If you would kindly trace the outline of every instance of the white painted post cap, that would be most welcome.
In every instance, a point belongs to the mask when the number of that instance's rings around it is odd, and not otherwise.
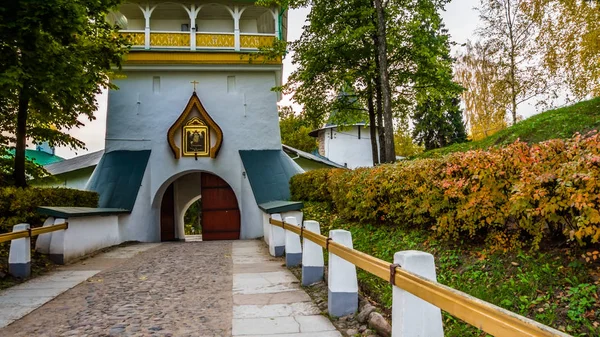
[[[398,287],[393,287],[392,324],[392,336],[395,337],[429,336],[434,337],[444,337],[441,310],[433,305],[425,301]],[[436,281],[436,275],[434,257],[429,253],[418,251],[402,251],[394,254],[394,263],[399,265],[405,270],[414,273],[432,281]]]
[[[31,272],[31,256],[30,237],[16,239],[11,241],[9,256],[9,273],[15,277],[26,278],[30,276]],[[22,223],[13,226],[13,232],[17,232],[31,229],[29,224]]]
[[[272,256],[283,256],[285,249],[285,231],[281,227],[270,225],[269,246],[269,251]],[[271,218],[277,221],[282,221],[281,215],[276,213],[271,215]]]

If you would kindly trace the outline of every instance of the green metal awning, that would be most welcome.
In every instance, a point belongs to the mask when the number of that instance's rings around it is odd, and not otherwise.
[[[114,151],[104,154],[97,166],[92,176],[88,185],[88,189],[99,193],[99,208],[118,209],[132,210],[134,206],[137,196],[147,165],[151,151],[145,150],[143,151]]]
[[[292,176],[301,173],[291,159],[281,150],[240,150],[239,152],[256,201],[260,208],[269,213],[283,212],[293,210],[298,210],[302,208],[302,203],[296,202],[290,202],[290,197],[289,181]]]
[[[130,210],[125,209],[113,208],[100,208],[78,207],[49,207],[43,206],[38,208],[38,212],[45,215],[60,218],[69,218],[91,216],[104,216],[130,213]]]

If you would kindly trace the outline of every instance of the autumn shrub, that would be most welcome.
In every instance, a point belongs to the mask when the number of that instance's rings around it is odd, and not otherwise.
[[[33,226],[37,226],[41,225],[46,217],[37,212],[38,206],[60,206],[83,207],[97,207],[98,203],[98,194],[94,192],[62,188],[26,188],[4,187],[0,189],[0,232],[7,232],[12,231],[12,226],[21,223],[28,223]]]
[[[310,171],[306,174],[297,175],[292,177],[291,182],[296,188],[292,192],[292,199],[296,200],[317,201],[330,201],[331,199],[328,184],[329,175],[335,175],[338,171],[345,171],[341,169],[319,169],[317,170]]]
[[[291,182],[292,193],[298,200],[329,201],[341,216],[362,221],[376,221],[399,226],[417,226],[431,231],[440,237],[451,240],[471,239],[480,240],[486,239],[500,245],[527,246],[536,249],[544,238],[577,240],[581,243],[597,243],[600,237],[600,137],[596,132],[584,136],[578,135],[568,140],[552,140],[531,146],[518,141],[506,147],[455,153],[442,158],[417,160],[354,170],[325,170],[313,171],[294,177]]]

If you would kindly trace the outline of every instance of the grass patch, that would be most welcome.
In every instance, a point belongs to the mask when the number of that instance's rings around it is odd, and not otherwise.
[[[438,282],[447,285],[476,297],[576,336],[600,336],[600,288],[598,280],[600,273],[600,260],[587,262],[581,256],[585,251],[577,247],[545,247],[538,252],[520,251],[504,252],[492,251],[484,245],[476,245],[466,241],[452,244],[434,239],[428,231],[395,225],[379,225],[349,221],[336,214],[327,203],[305,202],[304,218],[321,222],[321,231],[325,234],[332,229],[345,229],[352,232],[354,248],[383,260],[392,261],[394,252],[405,250],[418,250],[428,252],[435,256]],[[358,275],[361,291],[379,303],[387,310],[391,310],[392,296],[391,287],[388,282],[359,270]],[[481,331],[445,313],[443,313],[445,336],[486,336]]]
[[[551,110],[535,115],[520,122],[506,129],[500,131],[482,140],[458,144],[454,144],[450,146],[425,152],[417,156],[417,158],[427,158],[436,157],[455,152],[462,152],[474,149],[485,149],[494,146],[498,146],[510,144],[519,139],[524,142],[530,143],[536,143],[552,139],[566,139],[571,137],[576,133],[584,134],[590,131],[600,129],[600,97],[562,108]]]
[[[0,290],[8,288],[26,281],[29,279],[22,279],[13,277],[8,274],[8,262],[10,247],[10,242],[0,243]],[[35,252],[32,248],[31,255],[31,278],[34,278],[48,272],[56,267],[56,264],[49,260],[49,256]],[[35,242],[32,242],[32,247],[35,247]]]

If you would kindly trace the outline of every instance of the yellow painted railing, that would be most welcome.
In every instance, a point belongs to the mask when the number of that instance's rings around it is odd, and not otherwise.
[[[240,35],[240,44],[241,48],[253,48],[266,47],[272,45],[273,41],[275,40],[275,36],[257,35]]]
[[[190,32],[151,32],[150,35],[150,46],[153,47],[190,47]]]
[[[391,275],[394,275],[394,285],[430,303],[456,317],[492,335],[502,337],[531,336],[570,336],[559,331],[484,301],[480,300],[462,292],[427,279],[398,267],[394,268],[390,263],[331,241],[327,242],[327,237],[305,230],[298,226],[275,220],[270,218],[270,224],[295,233],[326,249],[331,253],[380,278],[390,282]],[[393,267],[394,273],[390,272]]]
[[[163,32],[151,31],[149,38],[150,42],[148,48],[169,48],[192,49],[191,42],[191,36],[189,32]],[[197,32],[194,37],[195,41],[196,49],[211,48],[235,49],[236,45],[236,35],[232,33],[207,33]],[[258,49],[259,47],[270,46],[275,39],[276,36],[260,34],[241,34],[239,37],[239,47],[242,49]],[[125,31],[120,32],[123,36],[127,38],[134,47],[142,47],[146,46],[146,39],[145,32],[141,31]]]
[[[205,47],[212,48],[234,48],[235,44],[235,38],[234,34],[214,34],[196,33],[196,47],[199,48]]]
[[[145,33],[143,32],[121,32],[122,35],[129,40],[130,44],[134,46],[144,46],[145,44]]]
[[[0,243],[13,240],[22,238],[31,237],[60,230],[66,230],[68,227],[68,223],[63,223],[65,224],[61,224],[43,227],[35,228],[28,230],[19,231],[8,233],[0,234]]]

